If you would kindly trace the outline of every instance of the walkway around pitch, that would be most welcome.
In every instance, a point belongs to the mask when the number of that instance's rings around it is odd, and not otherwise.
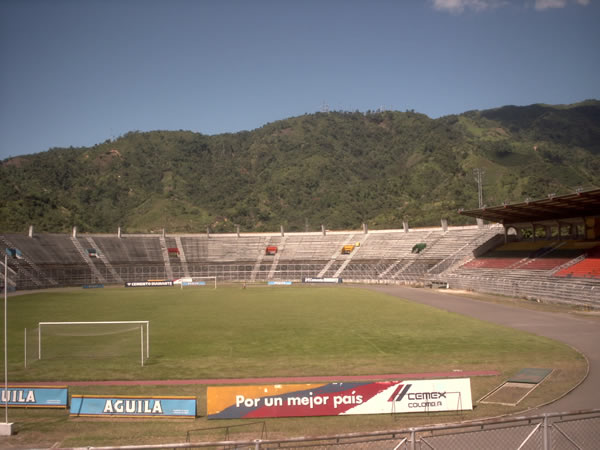
[[[118,380],[96,381],[67,381],[10,383],[15,386],[35,384],[41,386],[51,386],[55,385],[68,386],[97,386],[160,385],[209,385],[264,384],[275,383],[279,384],[292,383],[331,382],[370,381],[395,380],[420,379],[457,378],[480,376],[496,376],[501,374],[496,370],[463,371],[459,370],[442,372],[412,373],[377,375],[333,376],[275,377],[240,378],[234,379],[194,379],[172,380]]]

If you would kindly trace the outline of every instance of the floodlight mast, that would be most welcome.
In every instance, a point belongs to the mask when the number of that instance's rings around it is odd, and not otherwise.
[[[7,267],[8,263],[8,256],[5,252],[4,265],[4,378],[5,384],[4,388],[5,404],[5,424],[8,424],[8,379],[7,372],[8,374],[7,365],[7,291],[8,271]]]
[[[479,208],[483,208],[483,187],[482,189],[483,181],[483,176],[485,172],[485,170],[480,168],[476,168],[475,167],[474,172],[478,186],[478,200]]]

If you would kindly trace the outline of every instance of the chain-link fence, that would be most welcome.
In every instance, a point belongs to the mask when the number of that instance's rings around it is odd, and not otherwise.
[[[264,425],[257,427],[259,433],[255,439],[241,441],[229,440],[208,442],[194,440],[193,435],[200,436],[203,431],[197,429],[187,435],[187,442],[183,443],[119,447],[102,447],[103,450],[198,449],[233,450],[300,449],[327,450],[333,449],[354,450],[450,450],[460,449],[499,450],[513,449],[524,450],[595,450],[600,448],[600,409],[583,411],[528,416],[445,425],[437,425],[400,430],[365,433],[356,433],[317,437],[301,437],[277,440],[265,438],[266,430]],[[230,437],[228,428],[225,437]]]

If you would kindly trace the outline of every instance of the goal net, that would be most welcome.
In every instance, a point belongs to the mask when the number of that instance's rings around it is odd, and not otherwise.
[[[205,276],[203,277],[187,277],[178,279],[174,281],[174,284],[180,284],[182,289],[188,287],[199,287],[206,286],[211,287],[215,289],[217,288],[217,276]]]
[[[149,355],[150,346],[149,329],[149,321],[101,321],[96,322],[40,322],[35,330],[24,331],[25,366],[37,360],[45,359],[93,359],[114,358],[137,359],[142,366]]]

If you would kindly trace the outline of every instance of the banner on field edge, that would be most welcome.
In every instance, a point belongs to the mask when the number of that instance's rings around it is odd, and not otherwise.
[[[125,283],[125,287],[158,287],[173,286],[173,281],[141,281],[139,282],[127,282]]]
[[[302,279],[303,283],[342,283],[342,279],[341,278],[333,277],[324,278],[316,277],[306,277]]]
[[[270,286],[285,285],[292,285],[292,281],[269,281],[266,283]]]
[[[207,386],[207,419],[214,419],[322,416],[422,412],[472,410],[470,378],[460,379],[416,380],[373,382],[244,386]]]
[[[180,396],[153,396],[149,397],[139,396],[111,396],[89,395],[71,395],[70,417],[101,417],[130,418],[134,417],[147,418],[196,418],[196,397]]]
[[[42,386],[8,386],[8,390],[2,389],[0,397],[1,399],[1,406],[3,406],[8,402],[8,407],[55,408],[67,408],[68,394],[68,388],[65,386],[54,386],[50,387]]]
[[[205,286],[207,282],[203,281],[191,281],[189,282],[182,282],[182,285],[185,286]]]

